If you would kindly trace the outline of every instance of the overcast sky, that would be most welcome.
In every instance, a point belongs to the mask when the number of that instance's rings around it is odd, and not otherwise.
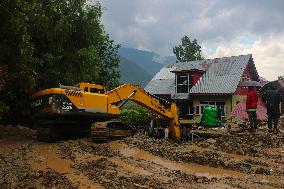
[[[157,52],[162,55],[173,55],[172,50],[173,46],[180,44],[181,36],[188,35],[191,39],[196,38],[202,47],[204,58],[213,58],[245,54],[252,54],[257,68],[260,75],[270,80],[276,79],[278,75],[284,75],[284,0],[99,0],[105,8],[102,21],[106,30],[116,42],[121,44],[126,47],[130,47]]]

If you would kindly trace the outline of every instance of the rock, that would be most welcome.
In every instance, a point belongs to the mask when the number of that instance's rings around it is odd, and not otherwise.
[[[65,141],[61,142],[59,149],[58,148],[57,153],[61,155],[64,159],[70,159],[71,161],[75,161],[76,156],[75,154],[76,152],[81,153],[89,153],[95,155],[99,155],[109,157],[111,157],[118,154],[118,152],[111,149],[106,145],[108,144],[104,144],[89,142],[85,139],[79,139],[77,140],[73,140]]]
[[[215,144],[216,142],[216,140],[211,138],[210,138],[206,140],[208,143]]]

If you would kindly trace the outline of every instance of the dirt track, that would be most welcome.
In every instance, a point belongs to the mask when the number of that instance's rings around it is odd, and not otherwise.
[[[137,134],[123,140],[100,144],[95,144],[87,138],[53,143],[43,143],[35,141],[35,131],[23,127],[0,126],[0,188],[127,188],[265,188],[284,188],[284,171],[282,167],[284,162],[284,133],[275,134],[260,130],[255,133],[243,132],[230,133],[226,132],[217,138],[185,143],[179,145],[163,140],[150,139],[141,134]]]

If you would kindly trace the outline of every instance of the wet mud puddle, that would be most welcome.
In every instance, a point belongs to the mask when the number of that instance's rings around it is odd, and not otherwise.
[[[25,143],[25,141],[20,139],[14,138],[16,139],[11,138],[11,139],[0,140],[0,145],[1,143],[0,150],[0,154],[6,154],[10,153],[13,149],[17,149],[18,148],[24,143]]]
[[[71,161],[64,159],[63,159],[56,153],[57,145],[55,144],[51,144],[39,143],[35,145],[34,144],[33,154],[37,154],[38,155],[31,160],[29,162],[33,168],[39,170],[43,170],[49,168],[50,168],[60,173],[65,175],[68,179],[78,186],[79,189],[98,189],[102,188],[99,184],[95,183],[88,179],[85,175],[77,173],[71,166]]]
[[[114,150],[119,150],[120,154],[128,158],[131,157],[135,159],[149,161],[153,163],[168,169],[173,170],[178,170],[184,172],[184,173],[193,174],[197,176],[202,176],[210,178],[215,177],[228,177],[226,176],[235,177],[239,177],[244,176],[244,174],[236,171],[227,170],[219,168],[215,168],[207,166],[188,163],[185,163],[168,160],[154,155],[148,152],[135,147],[130,147],[125,144],[117,142],[118,141],[114,141],[110,143],[110,147]]]

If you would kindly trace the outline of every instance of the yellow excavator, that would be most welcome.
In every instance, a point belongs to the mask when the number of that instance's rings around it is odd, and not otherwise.
[[[76,137],[83,135],[90,134],[93,140],[106,140],[113,136],[117,136],[132,135],[131,128],[119,122],[110,120],[119,116],[122,113],[120,109],[129,99],[148,109],[152,112],[168,120],[169,129],[171,136],[175,139],[179,139],[180,135],[178,113],[177,107],[175,103],[170,103],[162,99],[148,93],[139,87],[132,84],[124,84],[108,92],[104,86],[82,82],[74,86],[67,86],[61,85],[57,88],[51,88],[40,91],[33,95],[31,104],[32,110],[35,120],[35,126],[38,131],[38,139],[43,140],[52,141],[57,140],[61,137],[66,135]]]

